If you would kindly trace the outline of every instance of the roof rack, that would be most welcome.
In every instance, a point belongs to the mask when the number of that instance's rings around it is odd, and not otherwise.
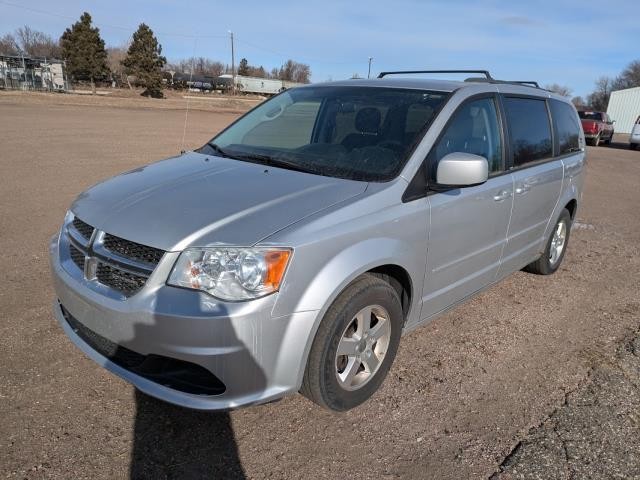
[[[501,80],[493,79],[479,78],[471,77],[473,78],[468,78],[463,81],[468,82],[479,82],[497,84],[513,84],[518,85],[529,86],[541,89],[537,81],[532,81],[510,80]]]
[[[496,84],[511,84],[529,86],[536,88],[541,89],[537,81],[509,80],[500,80],[493,78],[487,70],[413,70],[409,71],[384,71],[379,74],[377,78],[382,78],[388,75],[415,74],[442,74],[447,73],[462,74],[480,74],[485,77],[472,77],[464,80],[466,82],[482,82]]]
[[[385,71],[380,73],[377,78],[382,78],[388,75],[411,74],[429,74],[433,73],[437,74],[448,73],[462,73],[466,74],[468,73],[481,74],[485,76],[485,80],[494,80],[490,73],[486,70],[415,70],[413,71]]]

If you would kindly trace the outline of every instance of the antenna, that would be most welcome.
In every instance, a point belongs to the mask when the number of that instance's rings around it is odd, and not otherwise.
[[[190,95],[187,94],[187,101],[183,131],[182,139],[180,148],[180,152],[183,153],[185,152],[184,148],[188,121],[188,117],[190,104]],[[194,45],[192,58],[192,62],[190,71],[189,82],[187,86],[192,83],[193,73],[195,65],[195,59],[197,43],[197,35],[194,39]]]

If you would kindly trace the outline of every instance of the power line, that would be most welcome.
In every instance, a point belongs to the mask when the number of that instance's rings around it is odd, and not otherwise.
[[[5,0],[0,0],[0,4],[1,4],[37,13],[74,21],[80,17],[74,17],[53,12],[34,8],[9,2]],[[182,33],[154,31],[158,35],[198,39],[199,38],[225,38],[228,36],[224,34],[210,35],[197,35]],[[118,29],[128,31],[135,31],[136,27],[128,27],[102,23],[94,22],[94,24],[101,28],[107,28]]]
[[[258,45],[235,36],[235,41],[246,45],[252,48],[266,52],[280,57],[284,60],[286,58],[294,58],[311,63],[330,65],[351,65],[358,64],[360,61],[337,61],[303,56],[291,55]],[[71,16],[49,11],[18,4],[4,0],[0,0],[0,4],[36,13],[64,19],[74,21],[79,18]],[[207,35],[156,31],[156,34],[162,36],[177,37],[193,39],[221,38],[228,38],[228,34],[205,34]],[[125,26],[94,22],[95,25],[103,29],[108,28],[121,30],[129,32],[135,31],[136,27],[129,27]]]

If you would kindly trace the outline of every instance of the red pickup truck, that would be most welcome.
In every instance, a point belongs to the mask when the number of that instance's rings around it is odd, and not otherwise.
[[[602,142],[609,145],[613,139],[614,131],[613,125],[614,121],[612,121],[606,112],[588,111],[578,111],[587,143],[594,146],[598,146]]]

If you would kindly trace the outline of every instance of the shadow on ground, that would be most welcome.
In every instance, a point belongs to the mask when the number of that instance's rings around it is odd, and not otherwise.
[[[229,414],[194,411],[171,405],[148,396],[136,390],[136,401],[137,411],[134,429],[134,435],[130,475],[130,479],[244,479],[245,477],[240,461]]]

